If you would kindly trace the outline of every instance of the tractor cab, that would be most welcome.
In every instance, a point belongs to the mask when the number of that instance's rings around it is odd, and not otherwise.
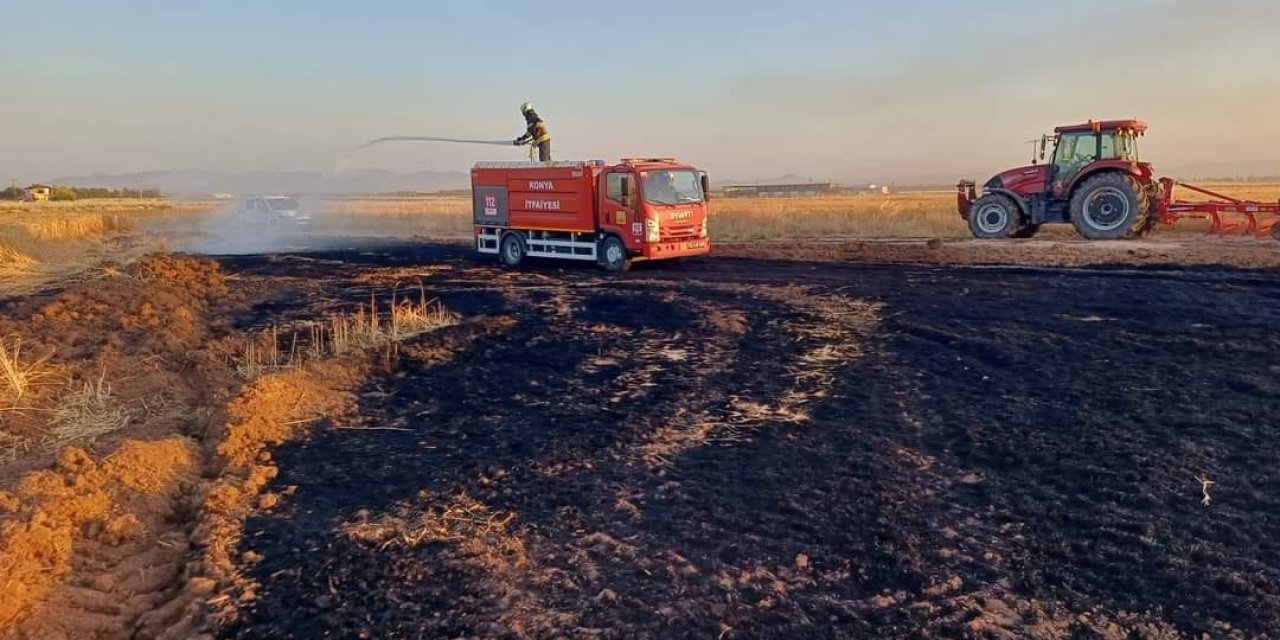
[[[1139,120],[1112,120],[1057,127],[1052,136],[1043,136],[1038,142],[1031,164],[1000,173],[984,183],[983,198],[977,198],[975,182],[967,181],[958,184],[960,212],[977,238],[1030,237],[1045,223],[1073,223],[1084,237],[1095,239],[1121,238],[1148,230],[1149,202],[1158,190],[1151,166],[1138,160],[1137,141],[1148,127]]]
[[[1080,176],[1089,174],[1098,169],[1119,167],[1127,169],[1139,164],[1137,140],[1147,130],[1144,122],[1129,121],[1094,122],[1055,129],[1052,161],[1048,167],[1045,189],[1058,197],[1065,197]]]

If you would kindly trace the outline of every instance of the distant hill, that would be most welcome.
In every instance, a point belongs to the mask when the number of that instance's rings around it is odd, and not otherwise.
[[[120,174],[95,173],[87,175],[58,177],[49,182],[60,185],[92,187],[157,189],[169,195],[185,197],[206,197],[218,193],[243,194],[274,193],[309,195],[352,193],[430,192],[468,188],[469,174],[462,172],[421,172],[406,174],[380,170],[361,169],[334,174],[295,171],[277,172],[226,172],[184,169]]]

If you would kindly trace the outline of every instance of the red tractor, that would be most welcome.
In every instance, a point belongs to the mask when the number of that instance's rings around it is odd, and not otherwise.
[[[1253,235],[1280,234],[1280,203],[1246,202],[1166,178],[1156,180],[1151,164],[1138,161],[1137,140],[1148,128],[1139,120],[1113,120],[1058,127],[1052,136],[1042,136],[1031,165],[1002,172],[985,183],[982,196],[978,198],[974,181],[962,181],[958,186],[958,208],[975,238],[1027,238],[1035,234],[1043,223],[1071,223],[1082,237],[1096,240],[1144,236],[1156,223],[1171,224],[1183,217],[1212,219],[1211,233],[1223,234],[1237,232]],[[1215,199],[1195,202],[1171,201],[1171,193],[1177,184]],[[1044,163],[1051,139],[1053,143],[1051,162]],[[1243,222],[1233,222],[1234,216],[1243,216]]]

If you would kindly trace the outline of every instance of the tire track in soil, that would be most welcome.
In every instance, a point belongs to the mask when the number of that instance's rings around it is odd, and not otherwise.
[[[427,284],[466,316],[509,316],[509,322],[443,359],[453,332],[477,331],[483,322],[424,337],[406,348],[394,371],[369,384],[361,410],[367,431],[329,428],[276,452],[282,486],[298,487],[286,504],[247,523],[245,550],[263,558],[248,568],[264,586],[224,637],[746,638],[953,637],[1119,638],[1266,637],[1280,625],[1276,435],[1270,430],[1276,398],[1276,273],[1199,270],[1156,274],[824,265],[743,260],[698,262],[609,280],[589,271],[546,269],[514,274],[472,265],[445,249]],[[832,342],[829,335],[801,335],[839,298],[883,304],[883,324],[829,371],[803,408],[809,420],[791,425],[774,413],[750,429],[710,430],[669,458],[643,455],[658,433],[724,419],[743,397],[774,408],[800,384],[796,364]],[[362,269],[403,270],[413,259],[396,253],[308,267],[308,277],[353,277]],[[1212,506],[1201,506],[1198,473],[1218,480]],[[241,260],[244,269],[278,270],[282,267]]]

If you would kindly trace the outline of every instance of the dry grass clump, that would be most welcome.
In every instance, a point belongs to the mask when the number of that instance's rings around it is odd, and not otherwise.
[[[417,301],[407,295],[402,299],[394,288],[391,300],[386,312],[380,311],[375,295],[371,293],[368,306],[361,304],[353,314],[340,314],[329,317],[327,337],[331,353],[340,354],[356,349],[362,349],[389,342],[397,342],[422,333],[458,323],[458,315],[447,310],[439,300],[428,298],[425,288],[419,285]],[[322,345],[326,336],[322,333]]]
[[[98,437],[121,429],[128,425],[131,416],[115,399],[111,385],[103,374],[77,386],[67,386],[52,393],[35,393],[36,386],[62,387],[67,384],[56,367],[49,363],[53,353],[29,360],[23,357],[21,338],[16,336],[0,340],[0,460],[11,460],[37,446],[45,452],[56,452],[72,444],[90,443]],[[8,422],[7,417],[17,417],[27,420],[36,417],[38,426],[32,431],[13,432],[4,428]]]
[[[0,410],[15,410],[30,392],[33,386],[44,384],[56,372],[49,362],[52,356],[52,352],[28,361],[24,360],[22,353],[22,341],[20,336],[11,336],[0,340]]]
[[[291,331],[283,332],[277,327],[273,327],[246,343],[234,367],[241,376],[252,379],[263,373],[354,351],[397,344],[401,341],[422,333],[457,324],[460,316],[448,310],[438,299],[429,298],[425,289],[420,283],[416,297],[409,293],[402,297],[397,289],[393,289],[390,303],[380,307],[375,294],[371,292],[369,304],[359,304],[354,312],[334,314],[325,320],[305,323]]]
[[[418,495],[418,504],[402,504],[380,518],[370,520],[367,514],[360,514],[357,520],[340,526],[338,531],[348,538],[374,544],[381,550],[395,547],[413,548],[432,543],[445,543],[458,545],[468,557],[481,562],[488,570],[496,572],[524,566],[528,560],[523,539],[512,530],[517,513],[496,511],[464,494],[449,498],[437,497],[425,491]]]
[[[25,273],[37,262],[32,258],[22,253],[15,248],[4,243],[0,243],[0,277],[9,274],[20,274]]]
[[[105,380],[105,374],[70,389],[60,397],[56,405],[52,408],[49,426],[42,439],[42,447],[47,451],[56,452],[71,444],[88,443],[100,436],[122,429],[129,423],[130,414],[115,402],[111,384]]]
[[[102,213],[95,214],[77,214],[44,218],[35,220],[27,220],[19,223],[25,230],[29,237],[38,242],[50,242],[76,240],[87,237],[104,237],[128,230],[131,226],[118,215]]]

